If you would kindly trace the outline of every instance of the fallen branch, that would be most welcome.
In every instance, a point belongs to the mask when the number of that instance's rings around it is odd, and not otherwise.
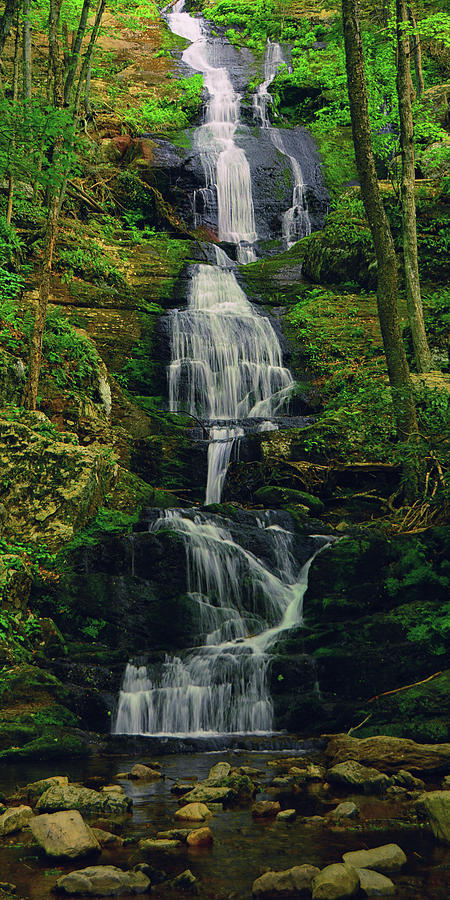
[[[371,703],[381,698],[382,697],[392,695],[426,683],[441,675],[443,671],[439,671],[423,680],[389,691],[384,692],[369,699],[367,702]]]
[[[349,730],[347,733],[349,736],[355,731],[362,727],[372,716],[371,712],[369,715],[364,718],[362,722],[358,724],[358,725],[351,728]]]

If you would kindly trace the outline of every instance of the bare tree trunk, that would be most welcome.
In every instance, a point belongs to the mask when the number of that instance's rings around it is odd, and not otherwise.
[[[28,374],[22,401],[26,409],[36,410],[42,355],[42,347],[50,288],[53,256],[57,232],[58,216],[58,198],[55,191],[49,210],[46,229],[42,263],[42,269],[38,303],[30,348]]]
[[[83,62],[78,82],[73,105],[74,109],[74,115],[76,116],[78,112],[81,94],[83,83],[86,77],[92,58],[94,48],[100,27],[102,18],[106,5],[106,0],[100,0],[97,10],[94,24],[87,50],[84,56]]]
[[[402,227],[405,278],[408,314],[411,331],[417,370],[426,373],[431,367],[431,358],[425,330],[419,278],[416,221],[414,138],[411,102],[412,88],[410,69],[410,46],[407,32],[408,18],[406,0],[396,0],[398,60],[397,77],[397,90],[399,106],[400,132],[400,140],[402,160],[401,187]]]
[[[424,89],[424,82],[422,66],[422,58],[420,38],[416,30],[417,27],[415,18],[411,3],[408,3],[408,18],[413,29],[414,29],[413,40],[413,50],[416,79],[417,86],[416,95],[418,99],[423,95]]]
[[[57,186],[50,187],[48,201],[48,214],[44,242],[38,304],[30,347],[28,373],[23,396],[23,404],[27,409],[36,410],[41,365],[43,337],[50,290],[53,256],[58,227],[59,207],[59,192]],[[58,30],[62,0],[50,0],[49,20],[48,24],[49,32],[49,60],[47,93],[54,106],[59,109],[62,105],[62,68],[59,54],[58,37]],[[63,141],[62,136],[57,136],[52,149],[53,160],[57,160]]]
[[[20,3],[20,0],[6,0],[5,5],[5,9],[3,15],[0,19],[0,58],[3,51],[4,45],[10,33],[12,25]]]
[[[84,102],[85,114],[87,119],[92,119],[92,108],[90,100],[91,76],[92,72],[93,58],[92,54],[89,62],[86,73]]]
[[[408,369],[401,333],[397,299],[397,264],[392,235],[381,198],[375,166],[371,137],[363,53],[357,0],[342,0],[348,90],[356,161],[361,185],[361,192],[375,247],[378,271],[377,296],[378,313],[386,358],[395,419],[399,438],[406,439],[417,432],[417,422]]]
[[[19,12],[17,11],[13,69],[12,95],[13,111],[17,103],[18,96],[19,74],[19,57],[20,33]],[[7,226],[11,224],[13,204],[15,180],[14,175],[14,157],[16,145],[15,131],[13,131],[11,143],[11,163],[9,169],[7,206],[6,215],[6,220]]]
[[[69,69],[71,53],[70,49],[69,40],[69,33],[67,23],[64,19],[61,25],[61,31],[63,52],[64,74],[65,78]]]
[[[89,44],[84,56],[73,103],[73,117],[75,122],[78,113],[82,88],[84,82],[86,78],[92,63],[93,51],[100,27],[103,14],[106,4],[106,0],[100,0],[95,19],[93,29],[91,33]],[[60,192],[59,207],[59,212],[61,211],[67,187],[68,173],[66,173],[62,185]]]
[[[31,100],[32,94],[32,60],[31,56],[32,38],[30,14],[31,14],[31,0],[23,0],[23,95],[25,100]]]
[[[84,0],[79,23],[71,55],[67,74],[64,86],[64,100],[65,106],[69,104],[72,89],[81,52],[82,43],[86,29],[91,0]]]

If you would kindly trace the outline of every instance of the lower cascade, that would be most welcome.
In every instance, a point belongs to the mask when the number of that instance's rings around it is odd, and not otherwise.
[[[198,632],[203,644],[180,656],[166,657],[162,667],[129,663],[125,672],[114,728],[115,733],[167,735],[270,732],[273,727],[273,711],[267,683],[270,649],[281,631],[302,623],[303,600],[310,566],[315,556],[331,542],[329,536],[306,537],[302,550],[307,559],[303,566],[298,558],[297,537],[284,527],[289,516],[271,511],[246,514],[254,518],[253,528],[260,530],[264,560],[243,547],[232,534],[227,520],[194,511],[169,510],[158,516],[150,525],[150,530],[170,529],[183,536],[188,566],[188,595],[198,612]]]
[[[272,511],[240,511],[237,522],[210,511],[172,509],[150,512],[149,530],[174,532],[184,545],[187,564],[187,595],[196,619],[196,645],[176,656],[167,655],[162,664],[131,661],[126,668],[113,729],[115,733],[165,735],[236,733],[266,733],[273,730],[273,708],[269,690],[270,650],[281,632],[302,623],[303,603],[311,561],[333,540],[327,536],[295,536],[293,520],[287,513]],[[287,414],[294,383],[290,370],[284,366],[280,341],[269,318],[255,310],[239,284],[237,265],[223,249],[212,244],[207,251],[210,262],[193,266],[187,308],[171,310],[167,315],[170,350],[168,373],[169,410],[185,412],[200,420],[209,438],[205,505],[220,503],[228,465],[237,455],[246,430],[269,431],[278,429],[277,418]],[[215,43],[201,19],[186,13],[180,1],[167,18],[170,29],[192,42],[183,55],[183,62],[202,74],[208,96],[204,124],[195,130],[194,142],[204,170],[203,209],[216,214],[218,239],[235,245],[234,252],[239,263],[246,264],[256,260],[258,235],[256,231],[250,168],[244,151],[235,143],[246,128],[240,120],[240,95],[234,91],[228,69],[216,65]],[[300,162],[288,153],[278,130],[270,126],[267,111],[269,85],[283,61],[279,45],[267,45],[264,82],[256,93],[254,108],[257,119],[280,155],[289,160],[293,181],[292,207],[282,217],[279,230],[287,246],[311,230]],[[193,196],[196,222],[198,218],[198,197]]]

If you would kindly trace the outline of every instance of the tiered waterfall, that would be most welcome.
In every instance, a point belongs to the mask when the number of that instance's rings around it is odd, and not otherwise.
[[[129,664],[125,672],[114,729],[117,733],[166,734],[245,733],[268,732],[273,728],[272,705],[267,685],[268,651],[280,632],[302,622],[302,604],[311,560],[330,541],[324,537],[307,538],[308,548],[303,560],[295,552],[295,537],[287,515],[269,511],[250,514],[250,530],[261,532],[262,558],[246,548],[246,534],[225,518],[205,511],[175,509],[154,514],[149,526],[151,531],[171,530],[179,535],[185,547],[188,573],[187,593],[197,612],[198,646],[177,657],[168,656],[160,666]],[[171,358],[168,375],[170,410],[187,412],[202,420],[209,433],[206,505],[220,502],[228,464],[244,433],[243,420],[254,419],[257,430],[277,428],[274,418],[286,411],[294,382],[288,369],[283,366],[281,347],[270,320],[255,311],[236,279],[236,265],[221,248],[213,247],[214,264],[197,264],[192,278],[187,308],[170,312]],[[214,66],[214,45],[201,20],[186,14],[180,2],[168,18],[171,30],[191,41],[182,61],[203,75],[208,97],[205,123],[196,130],[194,140],[203,166],[205,185],[201,192],[202,208],[217,208],[218,240],[235,244],[238,262],[247,263],[256,259],[256,234],[250,168],[244,152],[234,141],[240,122],[240,97],[234,90],[227,69]],[[287,244],[310,229],[299,162],[287,154],[277,130],[270,127],[267,112],[267,88],[283,61],[278,44],[267,45],[265,80],[255,97],[255,115],[279,151],[289,158],[294,176],[293,205],[284,216],[283,233]]]

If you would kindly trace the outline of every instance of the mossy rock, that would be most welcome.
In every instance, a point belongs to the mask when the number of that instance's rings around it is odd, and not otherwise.
[[[308,509],[315,514],[319,514],[324,511],[325,506],[323,502],[318,498],[308,493],[292,489],[276,486],[267,485],[255,491],[255,499],[267,506],[272,506],[276,507],[289,505],[299,505]]]

